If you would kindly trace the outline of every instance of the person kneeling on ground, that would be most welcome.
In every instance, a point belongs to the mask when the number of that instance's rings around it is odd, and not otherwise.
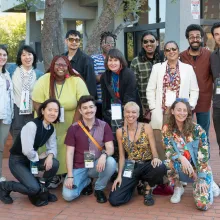
[[[14,203],[9,193],[12,191],[21,193],[28,196],[33,205],[40,206],[47,205],[48,203],[57,201],[57,197],[54,195],[49,193],[47,187],[59,168],[59,162],[54,158],[57,154],[56,131],[51,123],[55,123],[59,122],[60,110],[60,103],[55,99],[49,99],[40,105],[38,112],[38,117],[27,123],[22,129],[15,141],[10,151],[9,164],[10,171],[19,182],[11,181],[0,182],[0,199],[3,203],[8,204]],[[37,150],[44,145],[46,143],[46,151],[39,156]],[[45,171],[40,181],[33,175],[38,174],[38,170]]]
[[[154,204],[154,200],[152,194],[152,188],[155,184],[159,184],[163,183],[163,176],[166,175],[166,167],[158,157],[153,134],[153,130],[149,124],[141,123],[137,121],[139,114],[140,109],[138,105],[134,102],[128,102],[124,107],[124,118],[126,126],[118,129],[116,133],[118,143],[119,147],[119,167],[118,176],[114,182],[109,198],[109,201],[112,206],[118,206],[127,203],[131,198],[134,191],[140,180],[144,181],[145,183],[144,204],[149,206]],[[129,160],[125,161],[125,150],[128,155],[128,159]]]
[[[192,121],[192,112],[188,100],[183,98],[178,98],[172,105],[168,117],[167,123],[163,127],[162,133],[163,137],[163,142],[166,148],[166,155],[167,159],[165,161],[168,171],[168,178],[171,184],[174,185],[174,193],[170,200],[172,204],[181,202],[181,197],[184,192],[184,189],[180,181],[189,182],[193,182],[193,195],[196,206],[199,210],[207,210],[213,202],[213,194],[214,192],[212,186],[214,184],[212,172],[211,168],[208,163],[209,161],[209,150],[207,139],[207,135],[200,125],[196,124]]]
[[[75,123],[69,128],[66,136],[65,143],[67,147],[67,153],[66,160],[67,168],[67,175],[64,182],[62,196],[67,201],[71,201],[77,198],[82,193],[84,195],[90,195],[93,191],[91,178],[98,178],[95,184],[95,195],[98,203],[104,203],[108,201],[103,191],[105,188],[110,178],[116,170],[116,161],[110,156],[114,154],[113,135],[110,126],[105,122],[96,118],[95,119],[96,110],[95,99],[91,96],[87,95],[81,97],[78,103],[80,112],[82,116],[82,120]]]

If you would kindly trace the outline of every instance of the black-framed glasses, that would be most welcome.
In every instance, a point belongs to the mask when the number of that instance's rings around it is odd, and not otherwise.
[[[68,38],[68,40],[71,44],[72,43],[75,41],[77,43],[81,42],[80,41],[80,39],[78,38]]]
[[[148,40],[143,40],[143,44],[146,44],[151,43],[152,44],[156,42],[156,40],[152,39]]]
[[[56,63],[54,64],[58,67],[66,68],[68,65],[63,63]]]
[[[179,102],[189,102],[189,99],[187,98],[176,98],[176,101]]]
[[[190,36],[189,39],[190,41],[195,40],[199,40],[197,41],[201,40],[201,36]]]
[[[172,48],[174,47],[170,48],[166,48],[165,51],[168,52],[174,51],[173,52],[177,51],[177,48]]]

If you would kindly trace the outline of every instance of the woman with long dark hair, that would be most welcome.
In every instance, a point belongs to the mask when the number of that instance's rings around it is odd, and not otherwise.
[[[7,62],[8,54],[6,47],[2,46],[0,46],[0,104],[0,154],[0,182],[7,180],[2,175],[2,163],[4,147],[5,144],[7,139],[11,123],[13,118],[14,112],[13,107],[14,103],[13,94],[13,85],[9,74],[5,67]]]
[[[57,139],[58,151],[57,158],[60,163],[60,167],[57,174],[62,174],[66,173],[66,148],[64,142],[66,132],[74,120],[76,120],[81,116],[77,109],[77,103],[81,96],[89,94],[86,85],[80,75],[73,72],[72,68],[68,59],[66,56],[55,56],[52,61],[50,67],[49,72],[45,74],[39,79],[35,85],[32,96],[34,103],[34,107],[37,112],[39,105],[49,98],[55,98],[60,101],[61,107],[61,114],[60,123],[55,125],[56,130],[57,134]],[[56,176],[49,187],[56,188],[61,182],[61,176]]]

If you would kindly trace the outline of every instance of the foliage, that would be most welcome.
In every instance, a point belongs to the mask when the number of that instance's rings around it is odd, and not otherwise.
[[[21,4],[15,7],[17,10],[21,10],[25,9],[27,11],[31,10],[33,6],[37,4],[37,0],[16,0]]]
[[[9,53],[8,61],[10,62],[14,62],[16,59],[18,49],[20,45],[21,41],[25,40],[26,34],[26,19],[25,14],[17,13],[12,13],[14,14],[10,15],[1,16],[0,23],[0,43],[3,44],[7,44]]]

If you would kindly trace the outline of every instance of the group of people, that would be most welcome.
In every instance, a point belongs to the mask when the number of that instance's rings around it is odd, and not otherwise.
[[[175,41],[169,41],[164,44],[164,51],[159,50],[159,44],[157,36],[151,32],[145,32],[141,39],[142,48],[138,56],[133,59],[129,68],[126,60],[121,52],[116,47],[116,36],[110,32],[106,32],[101,35],[100,46],[102,53],[90,57],[80,50],[81,34],[73,29],[67,32],[65,41],[68,49],[66,53],[54,57],[49,68],[45,74],[36,69],[37,58],[33,49],[27,45],[22,46],[18,52],[16,64],[6,68],[8,53],[6,47],[0,46],[0,98],[1,102],[0,111],[0,200],[6,204],[12,203],[11,191],[17,192],[27,195],[32,203],[37,206],[42,206],[57,201],[57,197],[49,192],[48,188],[55,188],[63,182],[62,197],[67,201],[72,201],[81,195],[89,195],[93,193],[93,179],[97,178],[94,184],[94,194],[99,203],[108,202],[104,191],[110,179],[114,180],[108,200],[112,206],[117,206],[127,203],[131,198],[136,188],[144,197],[144,204],[150,206],[154,204],[153,192],[157,192],[159,187],[162,191],[171,186],[171,203],[179,203],[184,192],[183,184],[193,182],[193,195],[197,209],[207,210],[213,202],[213,196],[219,196],[219,187],[214,181],[209,163],[210,153],[209,133],[211,100],[213,94],[213,112],[214,126],[217,137],[217,141],[220,147],[220,135],[219,126],[220,80],[219,76],[220,64],[219,58],[220,52],[220,23],[215,23],[211,30],[217,46],[216,50],[212,53],[202,46],[204,31],[199,25],[189,25],[186,30],[186,37],[189,43],[189,48],[180,53],[178,45]],[[2,174],[2,154],[9,130],[13,138],[13,145],[10,150],[9,167],[11,172],[18,181],[6,181]],[[151,122],[146,124],[146,112],[151,112]],[[197,119],[197,124],[192,121],[194,112]],[[38,171],[45,171],[43,176],[39,176]]]

